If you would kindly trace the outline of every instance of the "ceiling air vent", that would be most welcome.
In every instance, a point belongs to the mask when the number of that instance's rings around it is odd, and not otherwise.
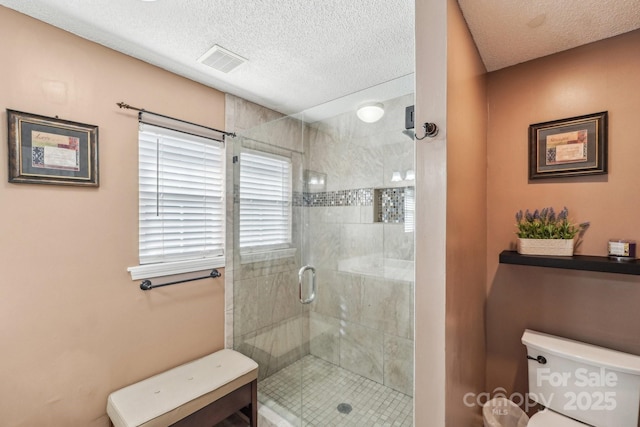
[[[214,45],[213,47],[198,59],[198,61],[221,72],[228,73],[247,61],[246,59],[230,51],[225,49],[218,45]]]

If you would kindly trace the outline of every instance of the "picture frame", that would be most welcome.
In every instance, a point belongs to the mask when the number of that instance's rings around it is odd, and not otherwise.
[[[608,128],[608,111],[529,125],[529,180],[608,174],[608,150],[607,146]]]
[[[98,187],[98,126],[86,124],[7,109],[8,137],[9,182],[14,183],[45,184]]]

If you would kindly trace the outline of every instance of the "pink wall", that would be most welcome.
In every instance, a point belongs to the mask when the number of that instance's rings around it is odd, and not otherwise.
[[[0,107],[99,125],[100,188],[90,188],[13,184],[7,182],[7,118],[3,110],[0,117],[0,176],[6,177],[0,184],[0,264],[3,272],[0,282],[0,340],[4,345],[0,366],[0,423],[4,426],[107,426],[105,411],[108,392],[223,347],[223,278],[142,292],[125,270],[137,263],[137,124],[135,112],[117,109],[119,101],[217,128],[224,127],[224,94],[77,37],[0,6],[0,43],[4,60],[0,69]]]
[[[567,206],[574,221],[591,221],[591,226],[578,253],[606,256],[608,239],[614,237],[640,239],[640,199],[637,194],[638,164],[640,147],[638,143],[640,100],[638,89],[640,85],[640,30],[488,74],[489,116],[488,143],[488,172],[487,267],[488,289],[487,312],[487,390],[503,386],[509,391],[526,392],[526,367],[525,350],[520,341],[523,329],[530,328],[640,355],[640,278],[632,276],[503,265],[498,264],[498,254],[515,243],[514,215],[517,210],[553,206],[557,209]],[[527,129],[530,124],[593,113],[609,111],[609,173],[605,176],[528,182]]]
[[[104,410],[108,392],[221,347],[223,340],[223,279],[142,292],[125,271],[137,262],[136,128],[134,114],[114,106],[120,101],[219,128],[224,127],[224,99],[222,94],[0,7],[0,38],[5,60],[0,70],[0,107],[100,125],[100,187],[96,189],[1,183],[0,192],[3,209],[0,231],[3,278],[0,284],[0,338],[5,345],[0,372],[0,410],[3,426],[108,425]],[[629,276],[498,265],[497,255],[513,243],[513,215],[517,209],[567,205],[576,221],[591,221],[581,253],[604,255],[608,237],[637,237],[639,199],[634,197],[636,160],[640,157],[640,145],[634,141],[640,98],[633,95],[640,85],[640,61],[634,53],[640,46],[639,31],[489,74],[487,89],[489,101],[487,199],[487,391],[499,386],[524,392],[526,380],[520,335],[526,326],[640,354],[639,279]],[[610,111],[610,173],[604,177],[527,183],[527,130],[528,124],[606,110]],[[465,276],[464,246],[453,243],[465,235],[463,217],[447,214],[447,276],[447,331],[448,425],[469,415],[453,413],[461,389],[476,390],[481,382],[473,372],[481,371],[462,345],[471,341],[473,353],[482,358],[481,344],[475,339],[482,330],[465,330],[480,313],[475,275],[485,273],[476,264]],[[482,97],[477,78],[477,58],[469,51],[452,51],[453,46],[469,50],[469,41],[449,3],[449,68],[460,61],[469,67],[469,77],[450,70],[446,79],[469,78],[470,97],[454,95],[455,86],[448,85],[450,108],[467,99],[477,106],[463,115],[448,111],[448,159],[446,207],[476,208],[483,203],[477,199],[465,201],[458,186],[477,177],[475,167],[482,163],[482,149],[474,146],[456,117],[474,117],[473,126],[481,132]],[[443,391],[433,388],[427,367],[434,362],[428,334],[445,319],[434,319],[435,303],[426,289],[429,272],[419,270],[416,280],[416,426],[425,425],[432,399]],[[425,120],[428,113],[440,114],[425,80],[438,74],[421,54],[434,47],[418,39],[417,120]],[[436,177],[439,171],[426,172],[430,147],[418,153],[418,181]],[[418,37],[433,35],[423,31],[425,14],[434,11],[417,2]],[[418,241],[417,250],[428,257],[438,245],[426,247]],[[0,134],[6,142],[6,114],[1,114]],[[458,159],[468,148],[475,150],[470,158]],[[0,162],[0,175],[7,177],[6,162]],[[0,156],[7,157],[7,145],[0,144]],[[482,194],[482,182],[475,184],[474,194]],[[481,159],[479,164],[468,163],[473,156]]]
[[[486,71],[456,1],[449,0],[448,16],[447,63],[447,213],[446,329],[447,375],[446,426],[481,426],[480,407],[475,405],[465,405],[464,395],[468,393],[482,393],[485,383],[485,358],[484,305],[486,293],[486,258],[487,183],[486,179],[487,131],[487,112]]]

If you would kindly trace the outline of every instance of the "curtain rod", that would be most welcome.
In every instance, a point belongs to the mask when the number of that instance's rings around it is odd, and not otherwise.
[[[137,111],[141,113],[146,113],[151,114],[156,116],[173,120],[191,125],[197,126],[199,127],[217,132],[227,136],[236,137],[236,133],[228,132],[213,128],[205,126],[191,122],[157,113],[143,109],[131,106],[123,102],[116,103],[120,108],[131,109]]]

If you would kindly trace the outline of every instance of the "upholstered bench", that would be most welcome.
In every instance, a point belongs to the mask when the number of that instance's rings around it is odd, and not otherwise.
[[[111,393],[108,398],[107,412],[114,427],[165,427],[169,426],[184,427],[191,426],[210,427],[220,422],[239,410],[244,410],[249,419],[251,427],[257,427],[257,378],[258,366],[256,362],[234,350],[224,349],[189,363],[177,367]]]

